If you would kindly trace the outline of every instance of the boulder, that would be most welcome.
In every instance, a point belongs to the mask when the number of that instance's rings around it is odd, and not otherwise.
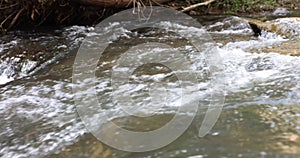
[[[273,20],[264,22],[257,20],[250,20],[249,23],[252,29],[256,35],[261,35],[261,31],[263,30],[268,32],[272,32],[285,37],[288,38],[295,38],[300,39],[300,18],[298,17],[293,17],[289,18],[280,18]]]

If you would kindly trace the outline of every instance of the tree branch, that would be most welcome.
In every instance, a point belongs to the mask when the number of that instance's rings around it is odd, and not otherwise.
[[[183,8],[182,12],[190,11],[191,10],[196,8],[200,6],[208,5],[213,2],[217,0],[209,0],[207,1],[195,4],[185,8]]]

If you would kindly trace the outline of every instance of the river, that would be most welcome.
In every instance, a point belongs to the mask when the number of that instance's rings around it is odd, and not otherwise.
[[[72,81],[73,65],[79,46],[86,36],[92,36],[95,27],[73,26],[62,28],[42,28],[38,30],[26,30],[12,31],[0,37],[0,157],[6,158],[41,157],[91,157],[134,158],[165,157],[185,157],[194,158],[211,157],[215,158],[220,157],[278,157],[295,158],[300,156],[300,58],[296,56],[285,55],[275,50],[283,43],[288,46],[290,51],[300,52],[296,39],[290,40],[273,33],[265,32],[259,37],[254,37],[250,27],[244,18],[233,16],[194,17],[203,24],[203,28],[196,28],[208,31],[222,59],[226,93],[226,98],[222,112],[215,126],[205,137],[198,137],[198,129],[207,109],[200,108],[192,124],[185,133],[174,142],[163,148],[152,151],[140,153],[131,153],[114,149],[98,141],[86,128],[76,110],[72,88]],[[112,95],[112,90],[109,78],[112,69],[117,63],[117,59],[132,46],[148,41],[169,43],[179,51],[184,53],[194,61],[194,66],[199,72],[199,91],[204,99],[209,89],[209,74],[206,70],[201,56],[197,56],[190,43],[168,30],[143,29],[135,32],[126,30],[123,37],[113,42],[105,52],[99,61],[96,70],[97,82],[96,89],[98,98],[104,107],[100,113],[110,116],[109,120],[102,120],[103,122],[112,120],[117,124],[124,128],[140,131],[155,129],[165,124],[175,115],[177,108],[176,103],[180,94],[180,83],[171,70],[161,65],[145,65],[136,70],[131,77],[129,93],[141,107],[141,112],[147,113],[150,111],[154,113],[152,117],[140,119],[123,114],[113,101],[108,100]],[[168,98],[168,104],[153,111],[149,105],[149,97],[145,89],[151,82],[167,81],[172,89]],[[161,23],[167,27],[169,23]]]

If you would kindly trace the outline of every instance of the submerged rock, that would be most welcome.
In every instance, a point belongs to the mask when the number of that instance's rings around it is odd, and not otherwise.
[[[293,38],[300,39],[300,18],[296,17],[292,17],[290,18],[281,18],[270,21],[264,22],[257,20],[250,20],[249,23],[252,29],[256,35],[261,35],[262,30],[269,32],[272,32],[285,37],[288,38]]]
[[[214,23],[216,24],[210,25],[206,28],[208,31],[215,32],[227,30],[228,31],[235,31],[247,29],[249,28],[248,21],[245,19],[240,17],[234,16],[233,16],[225,18],[223,21],[219,22]]]
[[[82,26],[74,26],[56,30],[48,30],[26,31],[27,30],[10,32],[0,37],[0,85],[5,84],[11,81],[29,76],[46,69],[51,65],[53,65],[61,60],[66,57],[78,48],[80,43],[84,38],[91,28]]]
[[[299,41],[295,40],[291,40],[289,41],[285,41],[270,48],[265,48],[261,50],[264,52],[269,53],[273,52],[287,55],[296,56],[300,56],[300,48]]]
[[[256,58],[253,58],[251,62],[246,66],[246,70],[249,72],[257,71],[266,70],[272,69],[275,65],[271,59],[267,57],[262,58],[260,57]]]

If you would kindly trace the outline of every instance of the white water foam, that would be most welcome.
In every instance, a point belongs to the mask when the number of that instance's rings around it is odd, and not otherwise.
[[[5,86],[4,88],[0,88],[0,119],[4,124],[1,128],[0,152],[2,157],[42,157],[59,151],[64,147],[69,145],[77,141],[79,136],[87,132],[82,123],[78,119],[75,107],[72,101],[73,95],[71,89],[72,85],[69,79],[65,81],[56,81],[48,79],[39,82],[29,83],[24,83],[24,85]],[[224,78],[226,84],[227,94],[232,94],[250,90],[258,85],[271,84],[280,88],[285,88],[282,81],[292,82],[297,83],[290,90],[287,95],[290,98],[282,98],[296,104],[297,98],[299,101],[300,87],[300,65],[294,63],[300,63],[300,58],[273,53],[266,54],[264,53],[259,54],[247,52],[250,49],[255,49],[269,46],[282,40],[272,36],[258,41],[253,40],[249,41],[232,42],[218,49],[225,65]],[[99,112],[99,117],[105,115],[109,115],[111,119],[119,117],[126,116],[114,102],[109,101],[112,94],[110,84],[110,80],[99,78],[96,82],[96,89],[99,94],[99,99],[104,106]],[[143,85],[134,85],[124,86],[124,88],[129,87],[131,89],[123,89],[124,92],[129,91],[133,93],[132,97],[143,97],[142,99],[149,99],[140,93],[141,89],[147,86],[141,82],[149,79],[159,82],[170,76],[170,73],[164,74],[133,76],[132,79]],[[175,113],[180,101],[181,90],[178,82],[171,82],[166,86],[171,88],[169,89],[170,95],[166,102],[171,103],[154,112],[161,113]],[[274,67],[264,70],[247,71],[246,66],[255,58],[264,58],[266,57],[271,58],[274,65]],[[204,80],[197,85],[199,88],[199,96],[204,98],[210,90],[209,81]],[[189,56],[194,63],[191,69],[196,70],[204,65],[201,57],[194,55],[198,53],[190,53]],[[21,125],[25,124],[29,127],[34,126],[33,132],[37,131],[36,140],[23,141],[28,134],[26,128]],[[254,98],[252,101],[259,104],[272,103],[277,99],[262,100],[259,96],[249,94],[249,99]],[[71,27],[70,30],[75,30],[74,35],[76,37],[76,30],[85,30],[85,28],[79,27]],[[142,112],[153,112],[147,103]],[[10,80],[6,75],[0,76],[0,81],[6,81]],[[191,52],[191,46],[183,46],[181,49]],[[204,30],[194,30],[197,28],[192,28],[194,33],[201,32]],[[28,70],[32,64],[30,64],[23,69]],[[145,103],[141,101],[138,105]],[[78,86],[85,86],[85,83]],[[86,82],[89,83],[92,81],[88,80]],[[19,131],[23,132],[18,134]],[[271,90],[266,88],[265,90]]]

